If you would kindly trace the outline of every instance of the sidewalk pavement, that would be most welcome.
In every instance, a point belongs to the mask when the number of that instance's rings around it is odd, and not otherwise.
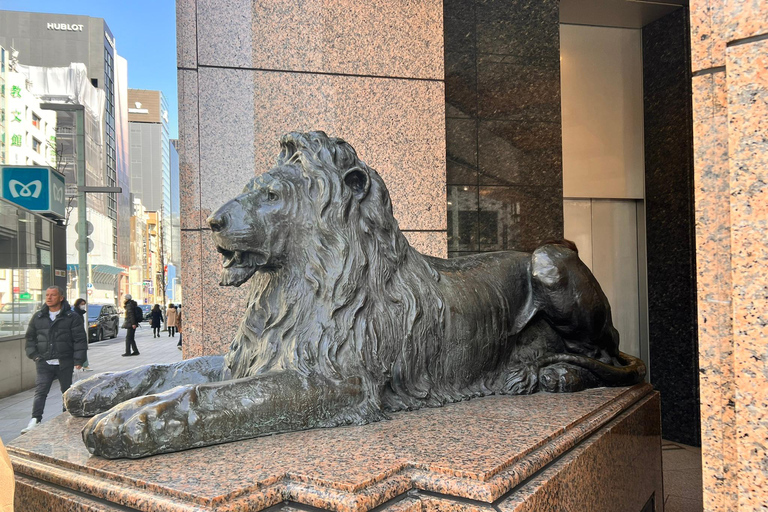
[[[121,329],[117,338],[89,344],[88,356],[89,366],[93,371],[81,372],[76,370],[73,379],[88,377],[99,372],[124,370],[147,364],[176,362],[182,360],[182,352],[175,347],[180,337],[169,337],[167,332],[161,332],[160,338],[153,338],[149,324],[142,323],[136,333],[136,342],[140,355],[129,357],[121,357],[125,349],[125,330]],[[34,388],[0,399],[0,439],[6,444],[20,435],[20,430],[27,426],[31,416]],[[46,402],[43,423],[50,420],[62,413],[62,399],[58,381],[54,381]]]

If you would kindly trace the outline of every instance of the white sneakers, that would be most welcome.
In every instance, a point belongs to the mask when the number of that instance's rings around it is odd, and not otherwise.
[[[36,427],[40,424],[39,420],[35,418],[32,418],[29,423],[27,427],[21,430],[21,434],[25,434],[27,433]]]

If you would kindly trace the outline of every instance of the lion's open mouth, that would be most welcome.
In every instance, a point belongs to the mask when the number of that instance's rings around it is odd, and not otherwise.
[[[217,246],[217,250],[222,256],[222,261],[223,269],[221,277],[220,285],[225,286],[239,286],[248,280],[258,269],[266,264],[268,257],[263,253],[254,251],[232,250]]]

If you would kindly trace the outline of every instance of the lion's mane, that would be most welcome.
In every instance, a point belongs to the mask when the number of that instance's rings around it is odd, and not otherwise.
[[[257,272],[252,279],[246,314],[231,345],[227,360],[234,379],[292,368],[308,375],[315,373],[336,382],[351,378],[362,378],[371,414],[381,409],[396,410],[443,403],[451,397],[441,396],[431,379],[440,369],[430,367],[443,337],[444,305],[437,291],[439,275],[422,255],[410,246],[393,215],[389,193],[380,176],[359,159],[354,149],[342,139],[329,137],[323,132],[289,133],[282,137],[277,166],[294,165],[301,169],[303,185],[297,192],[302,196],[295,214],[312,216],[314,228],[308,239],[292,240],[288,250],[301,254],[300,264],[271,271]],[[362,201],[358,201],[344,182],[344,174],[355,167],[365,171],[370,179],[370,189]]]

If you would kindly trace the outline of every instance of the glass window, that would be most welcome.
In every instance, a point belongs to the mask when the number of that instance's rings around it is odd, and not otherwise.
[[[4,201],[0,201],[0,338],[23,335],[34,313],[43,305],[45,289],[52,284],[51,222],[39,216],[31,214]]]

